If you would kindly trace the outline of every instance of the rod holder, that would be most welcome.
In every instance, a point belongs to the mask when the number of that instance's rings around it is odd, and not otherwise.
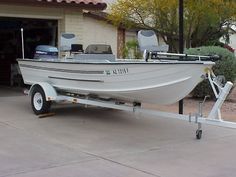
[[[24,30],[25,29],[21,28],[21,33],[22,47],[22,59],[25,59],[24,46]]]

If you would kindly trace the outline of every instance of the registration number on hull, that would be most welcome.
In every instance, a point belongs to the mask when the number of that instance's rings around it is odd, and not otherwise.
[[[122,75],[130,73],[129,72],[128,68],[121,68],[121,69],[107,70],[104,72],[106,75]]]

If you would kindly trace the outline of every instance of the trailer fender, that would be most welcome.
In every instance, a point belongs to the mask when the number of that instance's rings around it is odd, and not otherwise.
[[[45,94],[46,100],[47,101],[53,101],[57,99],[57,95],[58,96],[56,91],[54,87],[48,83],[44,82],[39,82],[39,83],[32,85],[29,91],[29,95],[31,96],[34,89],[34,88],[39,87],[41,87],[43,90]]]

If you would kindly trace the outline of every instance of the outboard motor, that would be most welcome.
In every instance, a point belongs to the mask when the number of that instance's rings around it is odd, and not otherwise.
[[[34,58],[35,59],[58,59],[58,49],[56,47],[47,45],[40,45],[38,46],[37,46],[35,51]]]

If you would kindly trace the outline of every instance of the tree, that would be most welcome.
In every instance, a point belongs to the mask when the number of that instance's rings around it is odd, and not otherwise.
[[[122,24],[128,27],[138,26],[142,28],[149,29],[153,30],[160,35],[169,46],[171,51],[178,52],[178,0],[118,0],[111,8],[111,13],[109,17],[114,24],[118,25]],[[207,42],[217,39],[228,32],[224,30],[223,26],[228,25],[232,23],[236,20],[236,2],[233,0],[185,0],[184,3],[185,9],[184,7],[185,39],[186,48],[199,46],[203,45]]]

